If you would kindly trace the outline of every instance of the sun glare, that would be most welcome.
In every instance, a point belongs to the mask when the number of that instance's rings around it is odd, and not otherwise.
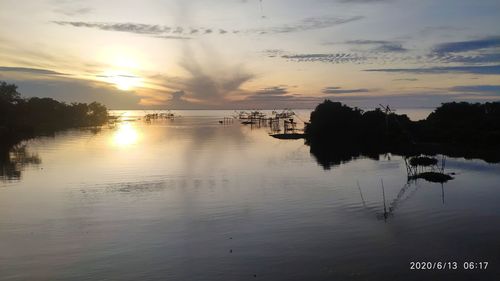
[[[113,142],[115,145],[123,147],[123,146],[127,146],[135,144],[139,139],[139,134],[136,128],[130,123],[123,123],[119,125],[119,126],[113,137]]]
[[[129,91],[135,89],[133,88],[139,87],[142,83],[142,79],[139,77],[129,72],[125,71],[120,71],[114,70],[112,71],[108,71],[104,76],[107,82],[113,84],[117,89],[125,91]]]
[[[136,75],[138,69],[140,69],[140,64],[129,55],[120,54],[108,55],[107,61],[109,65],[107,70],[99,76],[106,82],[113,85],[118,89],[124,91],[130,91],[142,86],[143,79],[140,76]]]

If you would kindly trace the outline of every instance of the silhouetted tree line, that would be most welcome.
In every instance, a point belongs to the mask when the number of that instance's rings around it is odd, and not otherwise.
[[[334,102],[327,100],[317,106],[310,116],[310,122],[305,129],[307,140],[312,141],[345,144],[351,145],[364,143],[367,145],[397,144],[410,141],[410,134],[404,130],[412,126],[412,121],[405,115],[398,115],[393,113],[387,114],[380,109],[365,112],[357,107],[352,108],[339,102]]]
[[[21,139],[32,137],[38,135],[49,134],[58,130],[70,128],[102,125],[107,121],[108,115],[107,108],[102,104],[95,102],[89,104],[83,103],[74,103],[68,104],[49,98],[40,98],[36,97],[28,98],[22,98],[15,85],[4,82],[0,82],[0,144],[12,144]]]
[[[310,117],[310,123],[305,126],[306,143],[310,145],[312,153],[325,168],[344,162],[361,155],[376,158],[381,153],[389,152],[406,155],[415,155],[421,153],[434,154],[439,153],[454,156],[481,158],[491,162],[500,162],[500,102],[476,103],[458,102],[444,103],[428,116],[425,120],[417,121],[412,121],[405,115],[399,115],[392,112],[384,112],[380,108],[369,111],[364,111],[358,108],[353,108],[340,103],[326,100],[315,108]]]
[[[500,147],[500,102],[476,103],[456,102],[444,103],[433,112],[424,120],[418,123],[416,134],[421,142],[449,143],[450,144],[463,144],[475,146]]]

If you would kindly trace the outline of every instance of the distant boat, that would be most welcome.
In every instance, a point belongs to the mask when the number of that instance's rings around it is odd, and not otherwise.
[[[271,136],[278,139],[298,139],[305,138],[305,134],[303,133],[284,133],[282,134],[273,134],[269,135]]]

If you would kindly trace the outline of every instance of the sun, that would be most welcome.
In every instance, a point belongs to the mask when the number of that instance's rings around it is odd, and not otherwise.
[[[141,77],[137,76],[130,72],[122,70],[110,70],[105,73],[104,77],[107,82],[112,84],[118,89],[124,91],[130,91],[138,87],[143,83]]]
[[[136,60],[132,59],[132,56],[121,55],[117,54],[118,55],[111,56],[108,60],[108,68],[99,76],[103,81],[115,86],[118,89],[124,91],[131,91],[137,88],[142,86],[143,80],[140,76],[136,75],[137,72],[140,68],[140,64]]]

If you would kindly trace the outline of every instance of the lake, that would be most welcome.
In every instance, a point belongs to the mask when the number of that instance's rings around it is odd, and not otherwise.
[[[453,174],[454,179],[444,184],[420,180],[408,182],[405,162],[402,156],[388,154],[375,157],[356,157],[325,169],[316,160],[303,140],[280,140],[270,137],[268,129],[234,123],[222,125],[218,121],[235,113],[231,111],[174,111],[181,116],[170,120],[138,121],[144,111],[116,111],[125,121],[98,129],[79,129],[60,132],[52,137],[42,137],[23,142],[10,153],[10,160],[2,164],[0,178],[0,280],[432,280],[493,280],[500,272],[500,165],[479,160],[436,156],[446,161],[446,171]],[[457,270],[409,270],[412,262],[458,262]],[[463,262],[489,262],[487,270],[463,269]],[[309,111],[298,111],[299,118],[307,120]],[[417,119],[425,114],[415,110],[408,113]]]

